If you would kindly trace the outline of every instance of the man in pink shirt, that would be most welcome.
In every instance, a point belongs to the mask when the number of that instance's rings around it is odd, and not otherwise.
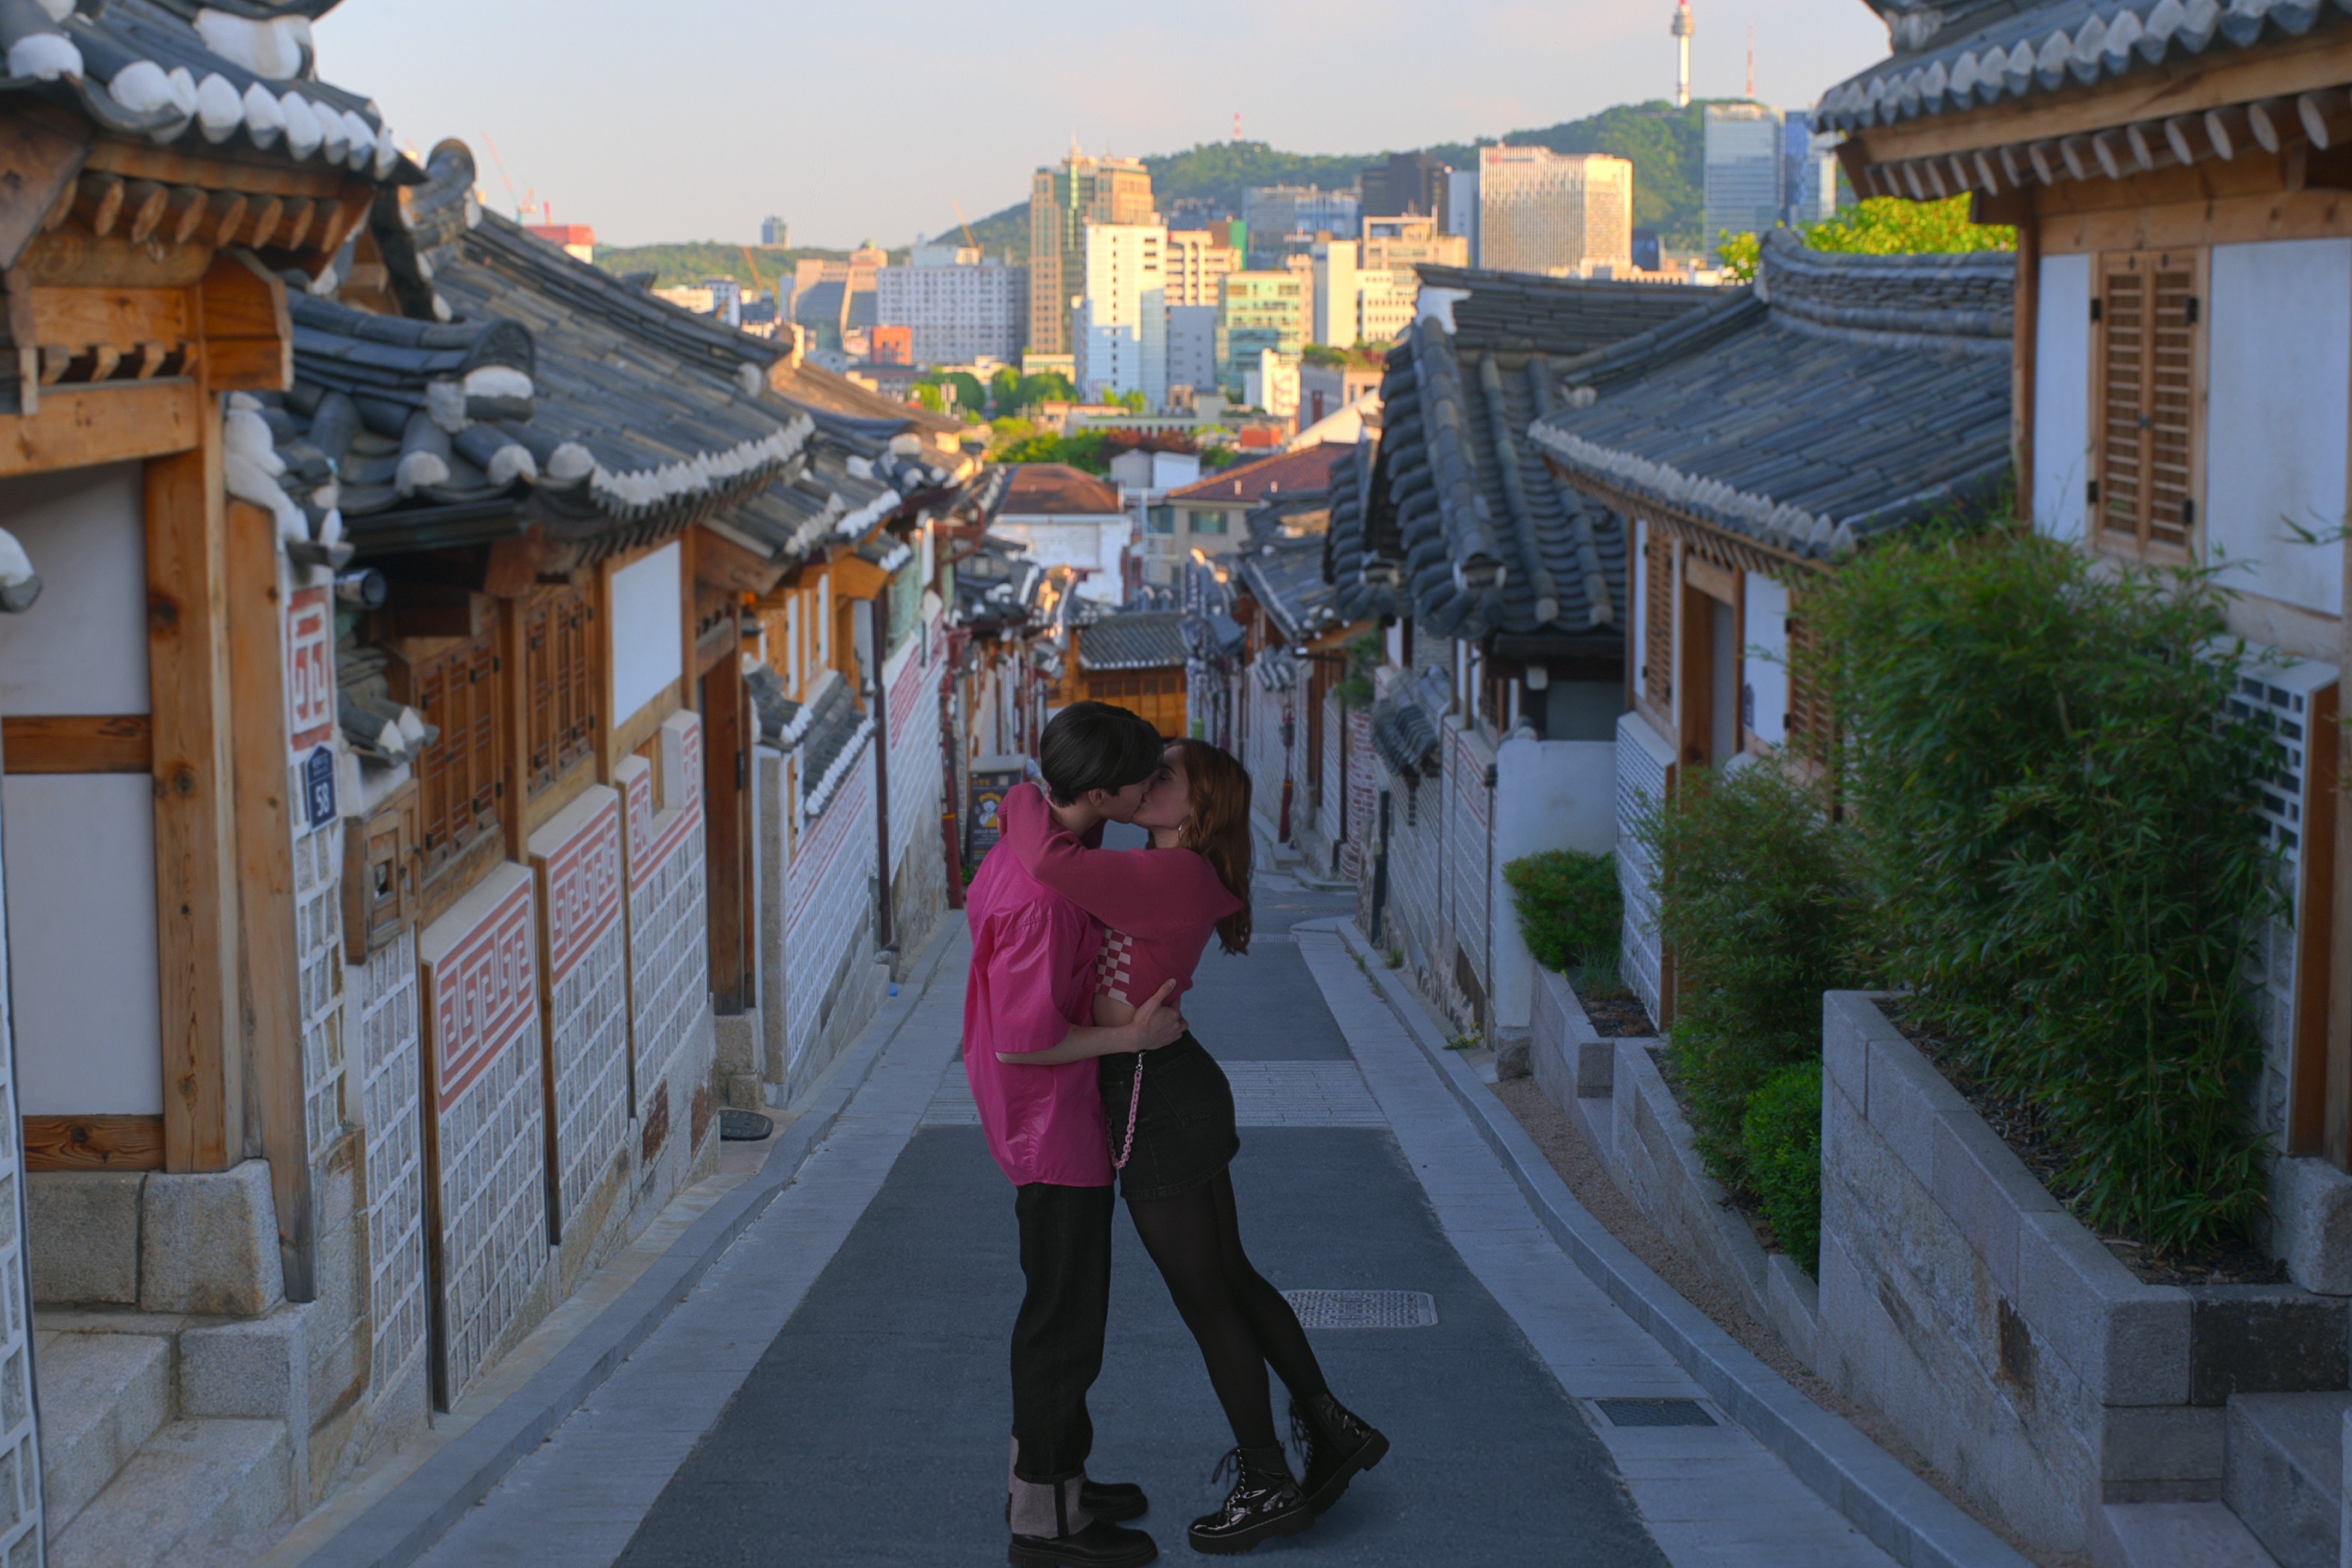
[[[1018,1568],[1139,1568],[1158,1554],[1150,1535],[1118,1525],[1149,1507],[1139,1487],[1089,1482],[1083,1474],[1093,1435],[1085,1398],[1101,1366],[1108,1300],[1114,1179],[1095,1058],[1166,1047],[1185,1029],[1163,986],[1129,1025],[1105,1028],[1090,1023],[1099,926],[1075,904],[1041,886],[1010,853],[986,856],[968,894],[967,911],[973,942],[963,1019],[964,1062],[990,1152],[1015,1186],[1022,1267],[1028,1285],[1011,1341],[1013,1404],[1009,1561]],[[1149,723],[1125,710],[1089,700],[1060,711],[1041,737],[1041,767],[1055,802],[1089,816],[1096,839],[1102,821],[1131,818],[1161,764],[1162,740]]]

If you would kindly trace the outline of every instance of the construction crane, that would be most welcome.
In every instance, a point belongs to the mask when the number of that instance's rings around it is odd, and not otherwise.
[[[520,223],[528,223],[532,213],[537,210],[535,188],[518,196],[515,184],[504,163],[495,141],[485,132],[483,139],[516,212],[516,220]]]
[[[951,203],[959,221],[967,246],[977,253],[980,247],[967,219],[961,207],[960,202],[951,198]]]

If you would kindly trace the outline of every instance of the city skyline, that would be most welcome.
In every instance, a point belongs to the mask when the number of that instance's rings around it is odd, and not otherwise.
[[[603,244],[755,237],[762,217],[782,216],[800,244],[845,248],[866,239],[895,247],[940,231],[1022,201],[1031,172],[1063,157],[1075,139],[1086,151],[1141,157],[1231,139],[1236,111],[1245,138],[1291,152],[1367,155],[1550,125],[1623,102],[1671,99],[1675,75],[1671,3],[1583,4],[1552,10],[1501,0],[1454,7],[1436,32],[1420,8],[1390,0],[1348,8],[1311,4],[1267,13],[1222,0],[1191,10],[1182,27],[1151,15],[1116,19],[1066,6],[1027,11],[1018,30],[985,26],[940,0],[908,0],[794,18],[790,37],[757,46],[767,15],[746,0],[679,0],[658,32],[614,0],[510,0],[494,8],[436,0],[353,0],[318,25],[322,71],[364,57],[385,119],[421,152],[453,135],[475,148],[486,196],[508,208],[507,182],[551,204],[553,221],[593,224]],[[1738,95],[1744,81],[1747,26],[1755,25],[1758,96],[1782,108],[1808,107],[1824,88],[1885,54],[1885,32],[1862,0],[1698,0],[1692,83],[1698,98]],[[877,117],[859,104],[877,89],[1019,80],[1020,96],[934,117]],[[863,49],[888,73],[810,72],[797,63]],[[1100,63],[1150,59],[1181,94]],[[1419,90],[1372,89],[1384,73]]]

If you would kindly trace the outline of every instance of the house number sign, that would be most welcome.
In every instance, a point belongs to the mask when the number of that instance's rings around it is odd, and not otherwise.
[[[311,751],[302,764],[303,789],[306,824],[314,829],[331,823],[337,816],[336,760],[331,746],[321,745]]]

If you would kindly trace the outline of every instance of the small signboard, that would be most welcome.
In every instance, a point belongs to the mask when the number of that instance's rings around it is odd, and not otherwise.
[[[969,773],[966,860],[976,864],[1001,837],[997,813],[1006,794],[1026,778],[1025,769],[1020,758],[987,758]]]
[[[320,745],[309,753],[303,763],[305,817],[307,826],[314,829],[332,822],[337,815],[336,762],[331,746]]]
[[[289,735],[296,752],[330,740],[335,718],[335,691],[332,665],[333,616],[328,590],[320,586],[296,591],[289,605],[288,667]]]

